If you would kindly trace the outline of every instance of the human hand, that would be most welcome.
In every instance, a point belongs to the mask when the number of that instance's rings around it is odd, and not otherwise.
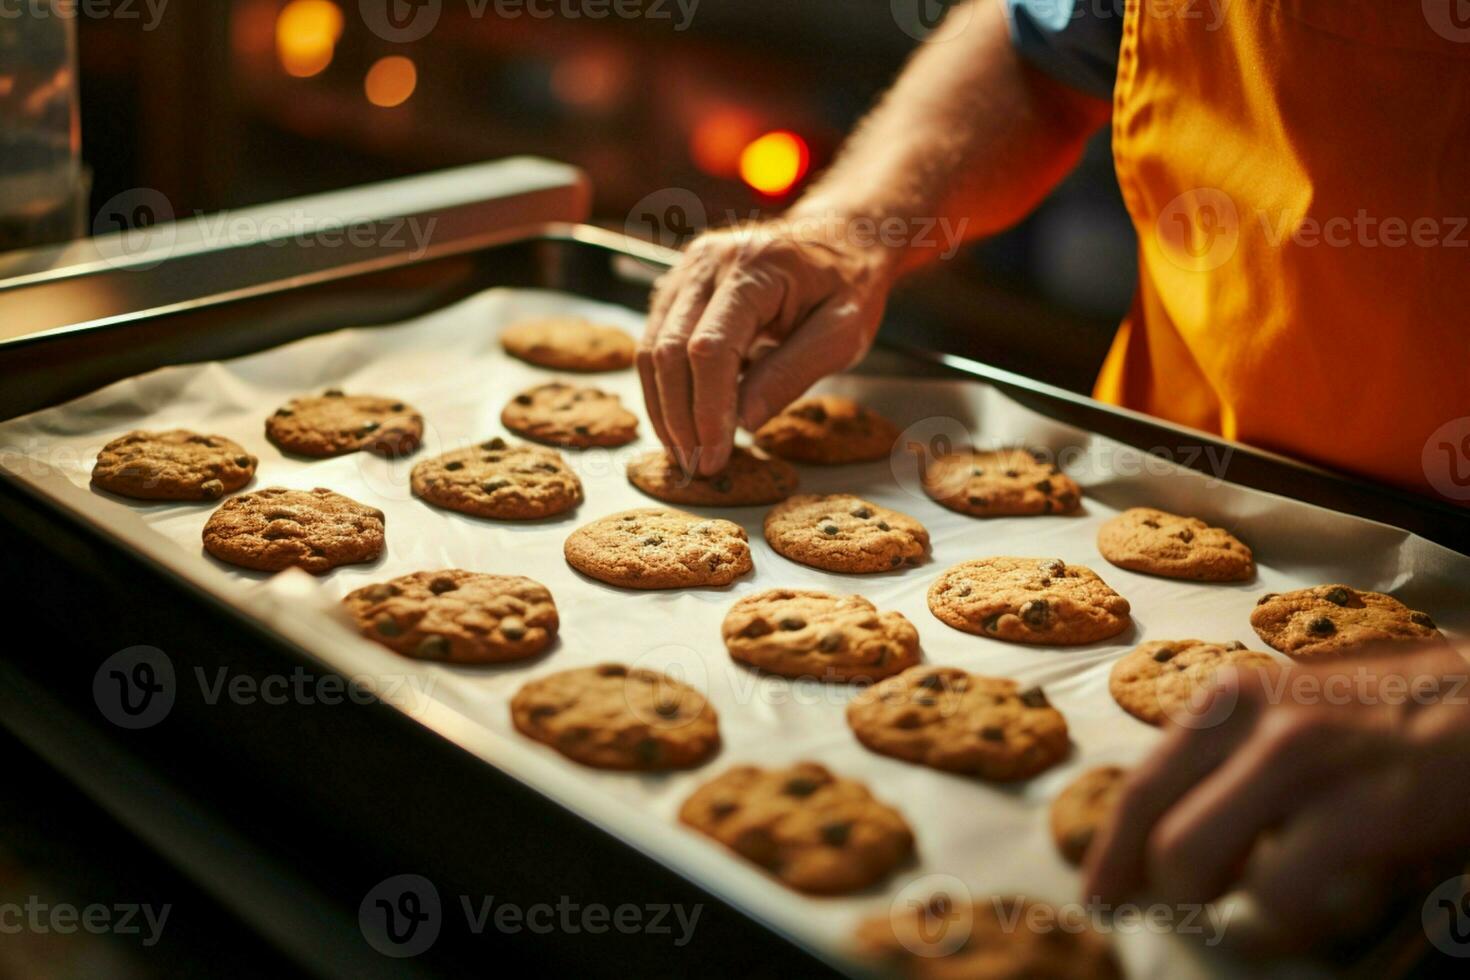
[[[1385,659],[1293,668],[1273,677],[1255,672],[1222,672],[1211,703],[1188,726],[1171,728],[1162,746],[1132,773],[1116,810],[1088,856],[1084,894],[1090,900],[1116,904],[1137,893],[1177,904],[1206,903],[1238,888],[1252,898],[1272,933],[1252,938],[1276,949],[1309,946],[1374,922],[1405,873],[1470,847],[1470,689],[1465,658],[1444,646]]]
[[[878,245],[855,245],[839,235],[778,221],[705,234],[692,243],[678,264],[657,281],[637,361],[647,407],[656,433],[687,472],[709,475],[720,471],[728,461],[737,422],[752,431],[822,377],[853,365],[873,343],[894,275],[896,258]]]

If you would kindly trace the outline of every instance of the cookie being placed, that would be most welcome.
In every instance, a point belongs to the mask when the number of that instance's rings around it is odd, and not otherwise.
[[[1192,640],[1151,641],[1138,646],[1115,663],[1110,674],[1109,689],[1116,702],[1134,717],[1158,727],[1170,719],[1187,719],[1195,692],[1208,689],[1217,671],[1226,666],[1274,671],[1278,665],[1270,655],[1246,649],[1239,641],[1221,644]]]
[[[876,800],[862,783],[832,775],[825,767],[804,761],[782,769],[761,769],[750,765],[737,766],[696,790],[680,808],[681,821],[737,852],[796,890],[816,894],[840,894],[859,890],[883,879],[914,852],[914,839],[908,824],[896,810]]]
[[[699,691],[664,674],[647,669],[631,669],[614,663],[557,672],[528,682],[514,696],[510,704],[513,723],[520,732],[585,765],[612,770],[671,770],[699,766],[718,750],[720,742],[716,712]]]
[[[854,936],[859,955],[872,961],[875,973],[919,980],[1122,980],[1122,973],[1105,939],[1083,918],[1025,898],[1005,896],[977,899],[956,899],[941,893],[923,901],[893,902],[889,913],[864,921]]]
[[[1029,778],[1059,762],[1070,750],[1067,723],[1038,686],[1022,690],[1014,680],[974,675],[952,667],[919,666],[867,688],[847,705],[847,720],[859,741],[874,752],[942,770],[976,775],[984,779],[1003,782]]]
[[[662,450],[647,453],[632,460],[627,467],[628,480],[641,491],[656,499],[671,503],[700,506],[746,506],[770,504],[786,499],[796,488],[798,481],[797,472],[789,463],[735,447],[726,466],[720,473],[708,476],[687,476],[670,455]]]
[[[560,370],[579,372],[600,372],[624,369],[634,363],[635,343],[630,335],[618,328],[596,324],[578,317],[547,317],[516,323],[506,328],[501,335],[502,346],[512,356],[535,365]]]
[[[928,606],[937,618],[956,629],[975,634],[1020,643],[1067,645],[1083,644],[1105,639],[1123,631],[1131,624],[1129,603],[1110,588],[1091,569],[1054,559],[994,557],[963,562],[945,571],[928,590]]]
[[[873,461],[887,457],[899,435],[899,428],[888,420],[847,398],[822,394],[799,399],[762,425],[754,434],[757,446],[773,455],[793,461],[829,465]]]
[[[1127,773],[1119,766],[1105,766],[1088,770],[1070,784],[1053,800],[1050,810],[1050,826],[1054,842],[1065,859],[1073,865],[1082,865],[1089,848],[1113,810],[1121,794]]]
[[[107,491],[136,499],[197,501],[217,499],[248,484],[254,475],[258,461],[238,444],[221,436],[199,434],[186,430],[176,429],[164,431],[135,430],[109,442],[100,450],[91,475],[92,483]]]
[[[509,520],[524,520],[548,517],[570,510],[583,502],[582,484],[554,449],[527,445],[511,445],[497,436],[481,444],[456,450],[416,464],[410,474],[411,492],[432,505],[481,517]]]
[[[501,422],[509,430],[532,440],[553,445],[579,448],[622,446],[637,439],[638,418],[623,406],[618,396],[590,387],[557,382],[552,382],[528,389],[514,396],[502,411]]]
[[[410,406],[400,400],[364,395],[347,395],[337,389],[330,389],[321,396],[293,399],[275,411],[266,421],[266,436],[283,451],[305,456],[324,458],[364,450],[386,457],[407,456],[419,447],[423,433],[423,417]]]
[[[1345,585],[1325,585],[1279,594],[1271,593],[1261,597],[1250,617],[1251,624],[1259,636],[1271,647],[1298,659],[1335,656],[1351,652],[1369,644],[1384,643],[1426,642],[1443,639],[1429,615],[1409,608],[1391,596],[1375,592],[1357,590]]]
[[[960,453],[937,457],[924,470],[922,485],[928,495],[949,509],[973,516],[1021,516],[1071,513],[1077,510],[1082,493],[1076,483],[1038,453],[1015,448],[992,451]]]
[[[565,560],[577,570],[593,578],[613,585],[638,589],[662,589],[725,585],[754,568],[745,529],[728,521],[704,518],[672,509],[646,508],[615,513],[578,528],[564,541]]]
[[[1136,507],[1127,510],[1104,523],[1098,531],[1097,547],[1105,559],[1121,568],[1172,578],[1205,581],[1244,581],[1254,576],[1254,564],[1251,549],[1224,529],[1210,526],[1198,518],[1180,516],[1151,508]]]
[[[357,589],[342,599],[363,634],[402,655],[418,659],[469,664],[497,663],[533,657],[545,650],[556,634],[560,620],[549,590],[530,578],[476,573],[457,569],[413,573]]]
[[[383,512],[325,488],[306,491],[272,487],[230,498],[214,511],[203,528],[203,545],[210,554],[223,561],[249,569],[276,571],[295,566],[313,574],[321,574],[337,566],[374,561],[382,552],[385,541]]]
[[[918,631],[900,612],[880,612],[862,595],[839,596],[814,590],[772,589],[744,597],[732,606],[721,627],[727,649],[735,660],[781,676],[843,682],[880,680],[919,663]]]
[[[833,572],[864,573],[884,571],[921,560],[928,550],[929,532],[916,519],[848,494],[810,495],[795,495],[772,509],[764,520],[764,536],[775,551],[796,562]]]

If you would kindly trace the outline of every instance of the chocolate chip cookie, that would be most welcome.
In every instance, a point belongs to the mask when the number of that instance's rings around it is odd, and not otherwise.
[[[456,569],[413,573],[357,589],[342,599],[363,635],[403,655],[418,659],[469,664],[497,663],[531,658],[545,650],[555,637],[559,623],[557,610],[547,588],[526,577],[484,574]]]
[[[578,506],[583,500],[582,484],[557,451],[539,446],[508,444],[504,439],[496,437],[477,445],[457,450],[415,464],[410,476],[411,492],[432,505],[476,516],[507,520],[526,520],[554,516]]]
[[[100,451],[91,475],[92,483],[107,491],[136,499],[196,501],[217,499],[248,484],[254,475],[258,460],[235,442],[218,435],[205,435],[181,429],[162,431],[132,431],[107,443]]]
[[[601,372],[625,369],[633,363],[635,351],[634,339],[621,329],[593,323],[578,317],[547,317],[513,324],[502,332],[501,341],[506,352],[512,356],[532,364],[553,369],[577,372]]]
[[[1197,691],[1208,689],[1216,672],[1224,666],[1272,671],[1278,668],[1276,662],[1270,655],[1246,649],[1240,642],[1214,643],[1191,639],[1175,641],[1151,641],[1138,646],[1116,662],[1110,674],[1109,689],[1116,702],[1134,717],[1153,725],[1163,725],[1167,719],[1185,719],[1191,711],[1191,699]]]
[[[836,894],[858,891],[884,878],[914,852],[914,837],[904,818],[894,809],[876,800],[862,783],[835,776],[822,766],[804,761],[786,768],[762,769],[747,765],[737,766],[696,790],[681,807],[680,820],[735,851],[794,889],[815,894]]]
[[[720,473],[708,476],[687,476],[670,455],[661,450],[639,456],[628,463],[627,474],[630,482],[643,492],[656,499],[671,503],[699,506],[748,506],[770,504],[786,499],[796,488],[799,476],[789,463],[736,447],[732,452],[728,464]]]
[[[1127,773],[1122,767],[1104,766],[1088,770],[1068,786],[1053,800],[1050,810],[1050,826],[1054,842],[1065,859],[1073,865],[1082,865],[1088,850],[1112,812],[1122,792]]]
[[[1255,570],[1251,549],[1224,529],[1210,526],[1198,518],[1180,516],[1151,508],[1136,507],[1127,510],[1104,523],[1099,530],[1097,541],[1099,551],[1109,562],[1122,568],[1172,578],[1205,581],[1242,581],[1252,578]]]
[[[721,627],[727,649],[735,660],[781,676],[843,682],[880,680],[919,663],[918,631],[900,612],[879,612],[869,600],[858,595],[840,596],[813,590],[772,589],[744,597],[732,606]]]
[[[230,498],[214,511],[203,528],[203,545],[210,554],[223,561],[248,569],[276,571],[295,566],[316,575],[341,565],[370,562],[381,554],[385,544],[384,512],[322,487],[307,491],[272,487]]]
[[[1324,585],[1280,594],[1271,593],[1261,597],[1250,617],[1251,624],[1259,636],[1271,647],[1298,659],[1335,656],[1349,653],[1369,644],[1425,642],[1443,639],[1430,615],[1409,608],[1391,596],[1375,592],[1357,590],[1345,585]]]
[[[565,559],[573,568],[593,578],[613,585],[638,589],[662,589],[726,585],[753,569],[747,535],[741,526],[725,520],[703,518],[672,509],[646,508],[616,513],[594,521],[574,531],[564,542]]]
[[[692,768],[703,763],[720,748],[717,713],[699,691],[660,672],[604,663],[598,666],[563,671],[529,681],[513,696],[510,709],[517,730],[580,763],[602,769],[651,771]]]
[[[865,920],[854,937],[859,955],[871,961],[876,973],[919,980],[1122,980],[1122,973],[1105,939],[1082,918],[1021,897],[999,896],[974,900],[937,894],[924,901],[894,903],[888,914]]]
[[[1129,602],[1110,589],[1091,569],[1054,559],[995,557],[964,562],[950,568],[937,579],[928,592],[928,606],[940,621],[965,632],[1021,643],[1071,645],[1095,642],[1121,633],[1131,624]]]
[[[337,389],[330,389],[321,396],[292,399],[266,419],[266,436],[283,451],[309,457],[324,458],[364,450],[386,457],[407,456],[419,447],[423,433],[423,418],[415,409],[400,400],[366,395],[347,395]]]
[[[929,541],[928,531],[916,519],[849,494],[810,495],[795,495],[772,509],[764,520],[764,537],[776,552],[796,562],[833,572],[868,573],[890,570],[906,563],[917,564],[927,552]]]
[[[899,428],[888,420],[847,398],[823,395],[798,399],[763,425],[753,434],[758,447],[776,456],[798,462],[834,465],[879,460],[887,457],[899,435]]]
[[[1038,452],[1014,448],[1004,450],[957,453],[935,458],[924,470],[922,485],[928,495],[949,509],[973,516],[1020,516],[1073,513],[1078,509],[1082,493],[1077,484]]]
[[[974,675],[952,667],[919,666],[867,688],[847,706],[847,721],[860,742],[873,751],[941,770],[971,774],[993,781],[1012,781],[1030,778],[1066,757],[1070,747],[1066,722],[1038,686],[1023,690],[1014,680]]]
[[[552,382],[528,389],[514,396],[502,411],[501,422],[508,430],[541,443],[577,448],[622,446],[637,439],[638,418],[623,406],[619,397],[588,386],[574,385],[563,382]]]

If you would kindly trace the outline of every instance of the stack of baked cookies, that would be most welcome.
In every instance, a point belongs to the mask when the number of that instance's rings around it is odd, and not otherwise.
[[[1002,783],[1029,779],[1067,758],[1072,744],[1066,720],[1039,687],[922,662],[919,631],[907,618],[856,595],[777,587],[744,595],[730,605],[720,632],[731,659],[763,673],[855,687],[845,715],[854,738],[871,752],[965,777]],[[853,494],[798,494],[798,464],[839,466],[885,459],[899,436],[893,423],[847,398],[802,398],[754,433],[754,449],[736,449],[722,473],[690,478],[660,450],[639,455],[626,465],[631,484],[661,504],[703,508],[769,506],[762,527],[770,548],[789,561],[842,574],[911,575],[929,553],[929,533],[917,519]],[[883,880],[913,856],[915,837],[903,815],[861,783],[804,761],[787,767],[737,766],[701,785],[680,809],[680,819],[793,888],[813,894],[851,893]],[[411,492],[425,504],[501,522],[541,519],[569,511],[584,502],[583,485],[561,452],[627,445],[638,438],[638,418],[615,396],[583,383],[558,378],[513,395],[500,413],[503,427],[529,443],[494,436],[413,465]],[[703,692],[660,672],[609,663],[543,675],[521,687],[508,704],[516,730],[581,764],[615,770],[675,770],[704,766],[721,748],[718,714]],[[528,577],[432,568],[359,588],[342,600],[364,635],[407,657],[457,664],[508,663],[543,655],[556,637],[560,616],[550,591]],[[979,557],[945,569],[928,586],[928,607],[937,622],[989,640],[1056,647],[1097,643],[1129,629],[1131,605],[1090,568],[1051,557]],[[210,555],[238,567],[270,571],[296,566],[314,574],[378,558],[385,546],[385,513],[328,489],[269,488],[228,496],[205,522],[202,542]],[[565,538],[564,559],[584,576],[631,591],[728,586],[754,569],[747,532],[737,523],[664,505],[605,514]],[[1250,622],[1264,643],[1296,659],[1341,655],[1370,642],[1425,641],[1438,635],[1431,618],[1379,593],[1327,585],[1261,597]],[[145,500],[214,501],[241,490],[253,480],[258,458],[223,436],[174,431],[128,433],[102,448],[92,478],[105,491]],[[1082,490],[1042,452],[1013,449],[956,452],[928,462],[923,475],[924,493],[947,508],[976,518],[1069,516],[1082,508]],[[1249,581],[1256,574],[1251,549],[1234,535],[1199,519],[1138,506],[1103,523],[1096,540],[1101,558],[1130,571],[1207,583]],[[287,402],[265,421],[265,436],[283,452],[315,459],[362,451],[398,458],[418,451],[425,427],[421,414],[400,399],[331,391]],[[1222,667],[1279,671],[1283,661],[1234,641],[1183,639],[1146,642],[1115,661],[1109,687],[1119,706],[1144,723],[1160,725],[1188,710]],[[1005,900],[967,906],[970,940],[943,958],[954,976],[991,956],[1016,966],[1015,975],[1106,976],[1117,972],[1108,950],[1089,932],[1065,932],[1051,946],[993,922]],[[621,329],[559,317],[516,324],[501,335],[506,352],[529,363],[567,373],[627,370],[633,343]],[[1091,769],[1054,801],[1050,824],[1061,854],[1080,863],[1127,777],[1122,769]],[[898,967],[922,965],[936,940],[924,923],[887,917],[860,927],[857,943]],[[953,908],[914,912],[947,923]],[[918,947],[904,930],[929,936]]]

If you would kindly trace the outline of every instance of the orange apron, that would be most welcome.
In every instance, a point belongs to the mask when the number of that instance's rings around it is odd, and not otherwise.
[[[1470,21],[1459,15],[1459,0],[1129,0],[1115,91],[1113,143],[1118,179],[1139,238],[1139,290],[1095,385],[1098,398],[1275,451],[1437,496],[1425,443],[1465,428],[1464,467],[1470,467],[1470,127]]]

